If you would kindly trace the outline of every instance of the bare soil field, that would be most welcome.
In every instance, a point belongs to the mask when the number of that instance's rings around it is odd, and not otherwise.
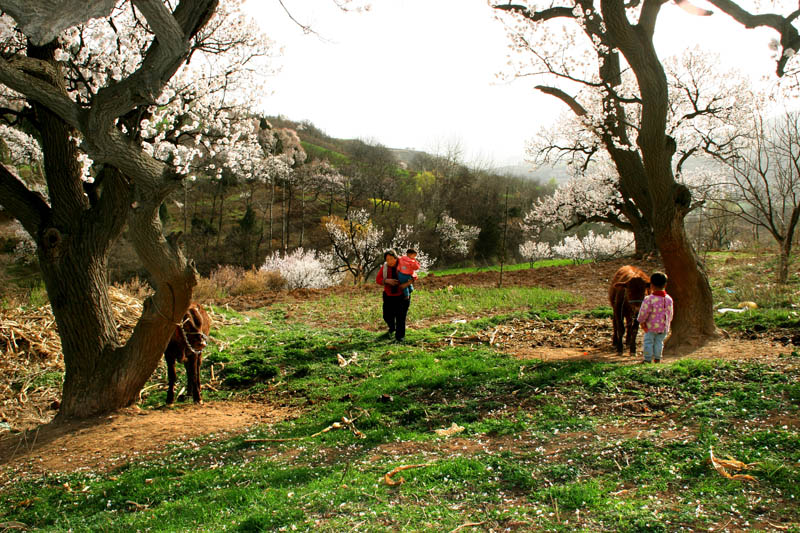
[[[88,470],[101,472],[108,471],[133,459],[141,459],[158,453],[172,444],[195,448],[213,441],[246,431],[255,425],[272,423],[296,416],[296,410],[258,403],[226,402],[212,402],[198,405],[192,403],[154,410],[143,410],[136,407],[121,410],[111,415],[93,419],[60,423],[50,423],[15,435],[7,434],[0,438],[0,488],[23,475]]]

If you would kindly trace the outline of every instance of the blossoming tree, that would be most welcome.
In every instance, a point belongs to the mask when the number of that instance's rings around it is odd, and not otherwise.
[[[180,250],[176,235],[165,236],[157,213],[165,198],[196,170],[254,172],[257,159],[249,154],[261,153],[251,121],[242,121],[242,103],[229,100],[252,58],[262,54],[267,44],[239,14],[237,2],[132,0],[118,3],[109,18],[69,27],[53,41],[28,41],[8,15],[3,16],[1,43],[0,82],[9,90],[2,117],[5,124],[33,133],[41,149],[48,196],[35,193],[7,166],[0,166],[0,204],[17,219],[37,243],[39,262],[62,342],[65,369],[60,417],[86,417],[131,404],[160,360],[164,348],[191,299],[197,273]],[[124,344],[119,337],[108,297],[106,267],[109,250],[127,222],[134,247],[156,286],[130,338]],[[197,61],[187,66],[190,56],[217,54],[213,69]]]
[[[470,225],[460,224],[456,219],[452,217],[445,211],[441,215],[435,228],[439,241],[440,255],[448,254],[453,256],[460,257],[466,256],[480,233],[480,228]]]
[[[674,157],[678,149],[675,137],[669,135],[670,89],[664,66],[653,45],[653,37],[660,12],[667,2],[663,0],[647,0],[627,4],[620,0],[577,0],[553,4],[533,1],[497,4],[493,7],[507,14],[512,48],[520,53],[523,60],[552,84],[536,86],[541,91],[560,99],[599,139],[618,171],[621,195],[631,198],[650,224],[667,272],[674,281],[670,288],[676,307],[670,344],[700,344],[717,335],[713,317],[713,304],[710,286],[685,231],[683,221],[691,207],[692,197],[690,190],[675,179]],[[730,0],[711,0],[715,5],[749,27],[764,25],[774,28],[786,38],[781,46],[795,50],[800,40],[791,24],[797,17],[754,17]],[[581,99],[582,91],[600,96],[586,103]],[[779,73],[783,72],[786,60],[779,60]]]
[[[338,263],[337,270],[343,272],[350,272],[356,284],[363,282],[368,272],[376,263],[381,254],[383,231],[374,224],[370,218],[369,213],[364,209],[359,209],[348,213],[345,218],[334,215],[322,218],[322,223],[330,239],[335,257]]]

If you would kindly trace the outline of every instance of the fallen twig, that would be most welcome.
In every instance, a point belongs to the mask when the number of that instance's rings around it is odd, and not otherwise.
[[[731,518],[722,526],[717,528],[713,528],[709,531],[718,531],[725,530],[729,524],[733,521],[733,518]]]
[[[342,422],[335,422],[329,426],[322,430],[309,436],[294,437],[288,438],[264,438],[244,439],[244,443],[273,442],[283,442],[299,440],[303,440],[309,438],[314,438],[335,429],[341,429],[345,428],[350,429],[357,438],[362,439],[366,438],[366,435],[355,427],[354,422],[357,418],[350,419],[346,417],[342,417]]]
[[[710,447],[710,460],[715,470],[726,478],[735,480],[757,482],[755,477],[745,474],[730,474],[726,469],[741,470],[750,468],[753,465],[744,463],[730,457],[727,459],[719,459],[713,456],[713,447]]]
[[[13,521],[8,522],[0,522],[0,530],[3,531],[15,529],[20,530],[28,530],[28,525],[21,522]]]
[[[453,332],[447,337],[446,336],[446,340],[449,339],[449,345],[452,346],[453,346],[454,343],[453,338],[458,331],[458,325]]]
[[[127,500],[125,503],[133,508],[134,511],[140,511],[149,509],[149,504],[140,504],[136,502],[131,500]]]
[[[366,496],[373,498],[380,502],[385,504],[387,502],[375,495],[369,493],[365,491],[362,491],[360,492]]]
[[[140,390],[139,395],[139,402],[143,401],[143,397],[145,392],[152,388],[157,387],[161,385],[160,383],[156,384],[150,385]]]
[[[449,428],[436,429],[435,432],[438,436],[442,436],[447,437],[463,431],[465,428],[453,422]]]
[[[459,531],[464,528],[471,527],[476,527],[487,523],[484,521],[481,522],[472,522],[463,524],[451,531],[451,533],[455,533]]]
[[[491,335],[489,340],[489,344],[490,346],[493,345],[494,341],[499,329],[499,326],[495,328],[495,329]]]
[[[630,400],[626,401],[617,403],[610,406],[611,408],[638,403],[646,401],[646,397],[641,399]]]
[[[301,437],[285,438],[262,438],[244,439],[243,442],[246,443],[275,442],[285,442],[289,441],[302,440],[308,438],[310,438],[306,436]]]
[[[415,468],[428,467],[433,465],[429,463],[423,464],[403,465],[395,468],[391,471],[384,475],[384,480],[386,484],[392,486],[396,486],[401,484],[405,482],[405,478],[399,477],[396,481],[391,477],[399,472],[405,470]]]
[[[347,366],[352,363],[353,364],[357,364],[356,359],[357,361],[358,355],[356,352],[353,352],[353,356],[349,359],[345,359],[342,355],[337,353],[337,360],[339,367],[343,368]]]
[[[788,530],[790,526],[784,526],[776,524],[768,520],[765,521],[772,527],[779,530]]]

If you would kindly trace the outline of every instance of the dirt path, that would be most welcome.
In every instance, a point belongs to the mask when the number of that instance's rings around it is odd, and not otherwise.
[[[598,361],[616,363],[638,363],[641,358],[641,352],[634,356],[628,354],[618,355],[611,344],[612,331],[610,319],[604,318],[576,317],[567,320],[515,319],[472,335],[459,335],[456,327],[454,334],[442,340],[438,345],[490,344],[499,350],[522,359],[541,359],[545,361],[563,361],[567,360]],[[759,334],[734,331],[723,332],[724,336],[703,346],[678,353],[665,349],[664,363],[688,357],[696,359],[743,359],[772,357],[797,351],[796,337],[791,331],[776,329]],[[641,351],[641,333],[638,346]]]
[[[257,403],[213,402],[200,405],[189,404],[154,410],[142,410],[138,408],[128,408],[109,416],[62,424],[47,424],[20,434],[4,436],[0,441],[0,488],[22,475],[55,472],[72,472],[80,470],[108,471],[135,458],[141,459],[165,449],[168,444],[196,447],[200,444],[244,432],[256,425],[276,422],[297,416],[297,411]]]

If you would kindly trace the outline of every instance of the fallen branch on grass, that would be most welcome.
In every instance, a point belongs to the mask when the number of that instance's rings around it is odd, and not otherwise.
[[[342,416],[342,422],[334,422],[329,426],[322,430],[309,436],[285,438],[264,438],[246,439],[242,442],[248,443],[269,442],[283,442],[301,440],[309,438],[314,438],[335,429],[350,429],[357,438],[362,439],[366,438],[366,435],[355,427],[354,422],[357,417],[352,419]]]
[[[339,367],[343,368],[347,366],[352,363],[353,364],[357,364],[356,361],[359,355],[355,352],[353,352],[353,357],[349,359],[345,359],[342,355],[337,353],[337,360]]]
[[[610,406],[612,408],[619,407],[627,405],[634,404],[646,401],[648,400],[646,398],[642,398],[640,399],[630,400],[617,403]]]
[[[392,486],[396,486],[401,484],[405,482],[405,478],[400,477],[396,480],[392,479],[392,476],[404,470],[415,468],[428,467],[433,465],[429,463],[423,464],[403,465],[395,468],[391,471],[384,475],[384,480],[386,484]]]
[[[499,326],[495,328],[495,329],[491,335],[489,340],[489,344],[490,346],[493,345],[494,341],[499,329]]]
[[[436,429],[435,432],[438,436],[442,436],[446,437],[462,432],[465,428],[453,422],[449,428]]]
[[[487,522],[484,521],[480,522],[472,522],[463,524],[459,526],[450,532],[451,533],[455,533],[459,531],[464,528],[471,527],[475,527],[480,526],[486,523]]]
[[[719,459],[713,455],[713,446],[710,450],[710,460],[714,469],[724,477],[730,479],[745,481],[757,482],[755,477],[745,474],[730,474],[727,469],[736,470],[743,470],[751,468],[753,464],[747,464],[737,460],[729,456],[728,459]]]
[[[22,531],[28,530],[29,526],[21,522],[13,521],[7,522],[0,522],[0,530],[4,531],[9,530],[24,530]]]

